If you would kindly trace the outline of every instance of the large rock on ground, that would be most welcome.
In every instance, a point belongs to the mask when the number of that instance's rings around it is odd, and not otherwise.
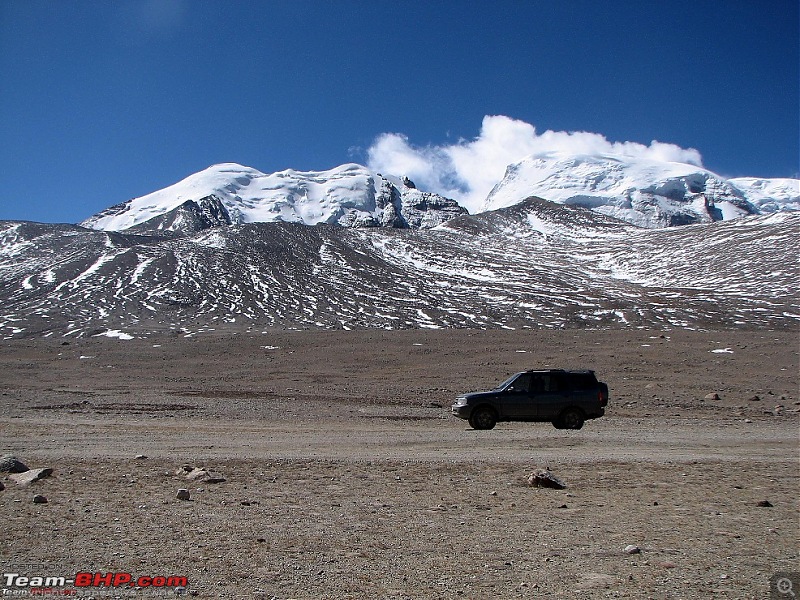
[[[226,478],[221,474],[216,472],[212,472],[203,467],[194,467],[190,465],[185,465],[177,470],[175,474],[183,476],[188,480],[209,483],[221,483],[226,481]]]
[[[9,473],[21,473],[29,470],[27,466],[16,457],[10,454],[6,454],[1,456],[0,457],[0,472]]]
[[[48,477],[52,474],[53,470],[52,468],[36,468],[38,469],[33,469],[20,473],[15,473],[10,475],[10,479],[21,486],[27,486],[34,482]]]
[[[566,488],[566,484],[547,469],[538,469],[530,474],[527,479],[528,485],[535,487],[540,487],[556,489],[562,489]]]

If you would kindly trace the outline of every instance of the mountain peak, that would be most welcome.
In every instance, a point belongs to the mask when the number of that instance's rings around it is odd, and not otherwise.
[[[454,201],[435,194],[425,194],[403,184],[400,179],[372,173],[362,165],[347,163],[325,171],[300,171],[289,169],[269,174],[235,163],[222,163],[213,165],[166,188],[109,208],[80,223],[84,227],[103,230],[125,230],[144,227],[146,223],[157,223],[160,229],[167,223],[187,223],[184,218],[162,216],[181,208],[188,200],[197,203],[206,198],[218,198],[231,223],[248,223],[281,221],[308,224],[335,224],[348,226],[432,227],[467,211]]]
[[[590,208],[644,227],[658,227],[724,220],[760,212],[748,199],[748,195],[731,182],[697,165],[621,155],[601,154],[569,154],[549,152],[530,156],[508,167],[504,178],[493,189],[482,206],[482,210],[493,210],[515,204],[523,198],[534,195],[559,203]]]

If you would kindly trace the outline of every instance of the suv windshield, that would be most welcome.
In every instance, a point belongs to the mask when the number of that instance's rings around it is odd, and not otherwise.
[[[492,391],[503,391],[513,383],[519,376],[524,373],[516,373],[510,377]]]

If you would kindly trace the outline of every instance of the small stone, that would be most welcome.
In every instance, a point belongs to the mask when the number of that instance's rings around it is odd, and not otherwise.
[[[714,392],[715,393],[710,393],[704,396],[704,399],[707,400],[717,401],[721,400],[721,398],[718,393]]]
[[[761,507],[774,507],[772,506],[774,505],[767,500],[762,500],[757,503],[756,506]]]
[[[753,422],[751,419],[745,419],[744,422],[749,424]]]
[[[749,401],[761,401],[761,398],[757,395],[755,395],[751,397],[750,396]]]
[[[5,486],[1,480],[0,482],[0,491],[4,490],[5,488]]]
[[[177,490],[176,498],[180,500],[189,500],[190,498],[190,494],[188,489],[187,489],[182,488]]]
[[[637,546],[632,544],[625,547],[624,550],[625,553],[631,555],[635,554],[639,554],[641,553],[641,549]]]
[[[669,569],[676,568],[677,564],[671,561],[665,561],[661,563],[660,562],[660,566],[664,568]]]
[[[137,454],[134,458],[137,460],[145,460],[149,457],[143,454]]]
[[[43,504],[48,502],[47,498],[45,496],[36,494],[33,498],[33,503],[38,504]]]

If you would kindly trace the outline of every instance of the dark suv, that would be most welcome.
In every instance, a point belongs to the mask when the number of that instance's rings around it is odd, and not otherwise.
[[[592,370],[573,371],[557,370],[531,370],[514,374],[493,391],[470,393],[459,396],[452,408],[453,415],[468,420],[473,429],[492,429],[498,421],[549,421],[558,429],[581,429],[585,420],[603,416],[608,402],[608,385],[598,381]]]

